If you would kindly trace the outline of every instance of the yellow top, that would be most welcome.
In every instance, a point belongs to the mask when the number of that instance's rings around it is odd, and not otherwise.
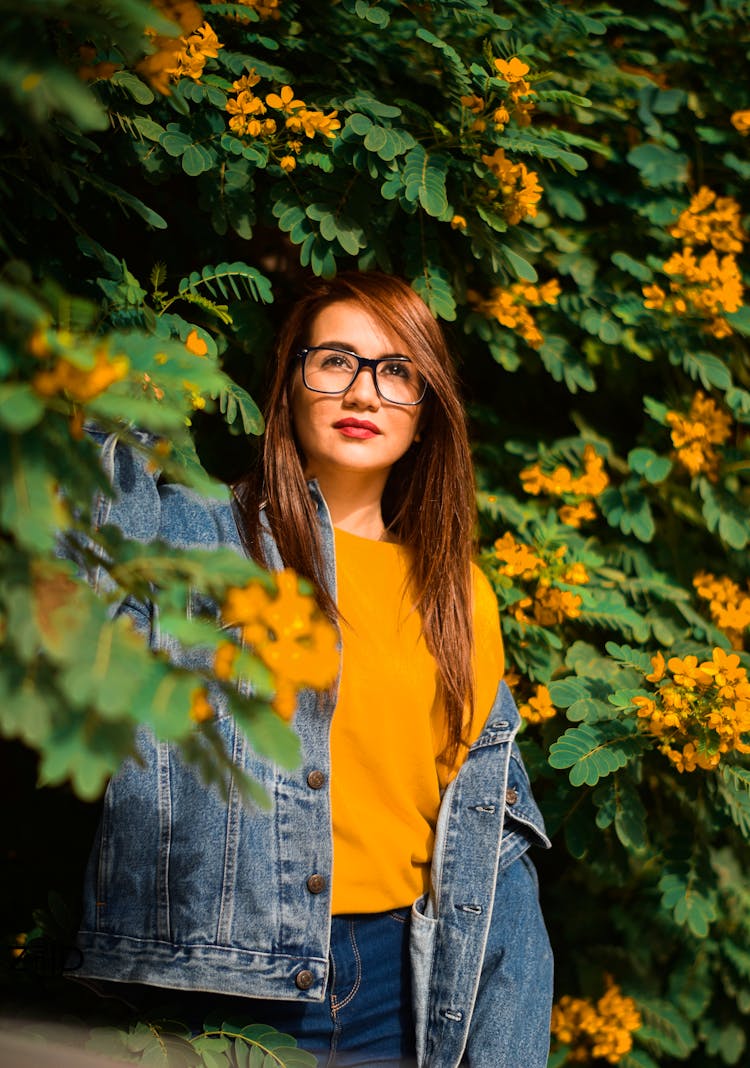
[[[331,791],[334,855],[332,914],[382,911],[407,905],[427,889],[435,828],[442,790],[457,772],[468,750],[464,745],[451,768],[437,760],[445,742],[444,711],[436,696],[438,672],[422,634],[421,621],[407,594],[408,553],[398,544],[370,540],[336,529],[337,602],[342,617],[343,657],[339,694],[331,731]],[[473,566],[476,711],[467,734],[471,743],[479,736],[503,673],[503,651],[495,596],[486,578]]]

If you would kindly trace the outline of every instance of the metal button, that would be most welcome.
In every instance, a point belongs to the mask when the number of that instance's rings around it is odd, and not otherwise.
[[[301,990],[308,990],[313,984],[315,980],[312,972],[306,969],[302,969],[295,977],[295,985]]]
[[[505,796],[505,800],[506,804],[512,806],[517,802],[518,798],[518,794],[517,790],[513,787],[509,787],[506,791]]]
[[[325,776],[324,772],[318,769],[311,770],[307,777],[307,783],[310,788],[317,790],[322,788],[325,782]]]
[[[320,894],[325,888],[326,883],[325,879],[322,875],[315,873],[308,877],[306,885],[309,891],[314,894]]]

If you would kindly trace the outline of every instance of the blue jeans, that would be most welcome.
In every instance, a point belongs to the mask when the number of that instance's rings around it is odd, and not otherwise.
[[[415,1044],[411,1000],[409,949],[410,908],[405,908],[383,913],[334,916],[332,922],[330,979],[322,1002],[300,1004],[273,1000],[243,999],[243,1008],[252,1020],[268,1024],[295,1037],[301,1047],[318,1055],[320,1068],[366,1066],[370,1068],[415,1065]]]

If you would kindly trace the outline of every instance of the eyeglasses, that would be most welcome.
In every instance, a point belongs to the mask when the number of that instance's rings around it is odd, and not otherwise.
[[[406,356],[394,356],[375,359],[365,358],[346,350],[327,346],[316,346],[303,349],[296,355],[302,362],[302,374],[304,385],[311,391],[327,394],[343,394],[352,386],[363,367],[371,370],[376,390],[381,399],[389,403],[415,406],[424,400],[427,389],[427,381]]]

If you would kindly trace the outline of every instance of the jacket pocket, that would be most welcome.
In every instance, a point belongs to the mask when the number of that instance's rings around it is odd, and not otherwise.
[[[437,929],[437,920],[431,915],[432,903],[428,895],[423,895],[413,903],[411,911],[410,942],[411,975],[412,983],[412,999],[416,1036],[416,1048],[418,1065],[423,1063],[425,1052],[429,1011],[432,965]]]

